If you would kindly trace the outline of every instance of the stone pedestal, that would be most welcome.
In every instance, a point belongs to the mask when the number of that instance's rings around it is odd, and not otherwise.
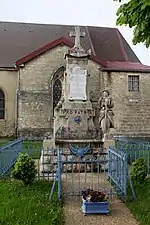
[[[43,144],[43,148],[45,151],[51,149],[56,149],[55,140],[52,136],[51,139],[44,139]]]
[[[41,153],[40,164],[40,172],[41,174],[50,173],[54,173],[56,172],[57,164],[57,152],[55,144],[55,142],[54,138],[49,139],[51,140],[45,139],[43,142],[43,148]]]
[[[106,149],[107,150],[109,146],[115,146],[115,140],[105,140],[104,143],[103,147],[104,145],[104,149]]]
[[[66,54],[66,68],[63,86],[63,93],[61,103],[55,108],[54,115],[55,116],[54,123],[54,135],[56,142],[62,140],[68,140],[68,144],[72,140],[82,140],[82,141],[91,139],[93,140],[98,139],[96,140],[101,140],[101,135],[96,129],[93,120],[95,116],[95,112],[90,101],[89,86],[88,62],[89,55],[84,52],[83,49],[76,54],[75,49]]]
[[[64,78],[62,86],[62,95],[61,99],[57,105],[54,110],[54,120],[53,135],[52,140],[48,141],[44,141],[43,145],[44,149],[41,159],[42,161],[42,157],[46,156],[46,164],[48,160],[51,165],[42,164],[40,165],[45,165],[45,169],[41,171],[47,171],[51,172],[53,167],[53,171],[55,171],[54,167],[56,164],[55,155],[53,155],[53,163],[52,160],[52,156],[49,150],[54,148],[54,141],[58,146],[61,150],[62,156],[62,160],[68,161],[72,155],[65,150],[68,149],[69,151],[69,144],[73,145],[75,148],[79,147],[84,148],[89,144],[94,147],[89,154],[91,154],[90,157],[97,157],[102,149],[102,134],[100,130],[98,131],[93,122],[95,115],[95,111],[92,106],[90,99],[90,95],[89,91],[90,89],[88,69],[88,64],[89,54],[81,47],[80,42],[80,38],[83,33],[81,32],[79,27],[75,27],[75,32],[71,33],[75,36],[75,44],[73,48],[65,55],[66,63],[66,70],[64,74]],[[67,165],[62,171],[70,171],[72,168]],[[77,171],[79,170],[74,163],[73,167],[73,171]],[[92,150],[96,148],[96,153]],[[84,171],[84,166],[80,169]],[[86,169],[90,172],[90,167]]]

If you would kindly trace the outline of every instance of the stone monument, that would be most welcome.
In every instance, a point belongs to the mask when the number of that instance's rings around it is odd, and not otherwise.
[[[98,103],[100,110],[99,122],[100,126],[101,127],[103,132],[103,136],[104,140],[107,140],[108,138],[110,128],[114,128],[114,122],[113,118],[114,114],[112,110],[113,106],[114,108],[114,103],[112,99],[112,96],[111,98],[108,90],[104,90],[102,93],[102,95],[99,100]]]
[[[81,31],[80,27],[75,27],[75,31],[70,32],[70,36],[75,38],[75,43],[73,48],[69,50],[65,56],[66,62],[66,70],[64,73],[64,77],[62,91],[62,95],[60,100],[55,108],[54,113],[54,117],[53,134],[48,135],[43,142],[43,151],[41,157],[41,173],[50,172],[57,172],[54,168],[57,162],[56,156],[54,155],[52,163],[52,151],[56,146],[63,151],[64,156],[66,160],[69,160],[70,149],[68,147],[69,145],[78,148],[87,148],[84,146],[90,145],[90,152],[93,157],[94,154],[97,158],[103,150],[106,144],[106,140],[108,140],[109,129],[114,127],[113,117],[114,115],[112,109],[114,105],[113,101],[109,94],[107,90],[103,91],[98,103],[98,107],[100,111],[99,120],[100,129],[98,131],[94,124],[95,111],[92,106],[90,93],[89,82],[88,64],[90,53],[90,51],[87,52],[81,45],[80,38],[85,36],[85,33]]]
[[[113,144],[114,146],[114,141],[110,139],[109,132],[111,128],[114,128],[114,121],[113,119],[114,115],[113,111],[114,103],[112,97],[111,98],[108,90],[103,90],[102,94],[98,102],[98,106],[100,110],[99,120],[99,124],[102,129],[103,135],[104,148],[108,149],[108,146]]]
[[[75,37],[75,44],[73,48],[69,50],[65,56],[66,62],[66,70],[64,76],[63,93],[61,101],[55,109],[54,114],[55,117],[54,122],[54,132],[55,142],[65,148],[65,144],[71,143],[78,146],[84,145],[87,143],[93,143],[97,141],[101,140],[101,134],[97,132],[93,122],[93,119],[95,115],[95,111],[92,107],[92,104],[90,100],[89,85],[88,62],[89,56],[89,52],[86,52],[81,45],[80,41],[80,37],[84,37],[85,33],[80,31],[80,27],[75,27],[75,31],[70,33],[70,36]]]
[[[43,141],[43,148],[41,154],[40,163],[40,167],[39,169],[41,174],[54,173],[56,172],[57,164],[57,154],[56,150],[55,141],[52,133],[48,132],[45,135],[45,137]]]

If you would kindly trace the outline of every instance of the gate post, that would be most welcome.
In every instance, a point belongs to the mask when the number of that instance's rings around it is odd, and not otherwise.
[[[61,162],[62,164],[61,160],[61,156],[59,148],[57,150],[57,156],[58,170],[57,172],[58,176],[58,199],[60,202],[61,198]]]
[[[111,172],[111,165],[112,161],[109,147],[108,148],[108,178]]]
[[[124,151],[123,161],[124,167],[123,165],[124,170],[123,172],[124,180],[123,178],[124,182],[124,200],[126,198],[127,194],[127,156],[125,152]]]

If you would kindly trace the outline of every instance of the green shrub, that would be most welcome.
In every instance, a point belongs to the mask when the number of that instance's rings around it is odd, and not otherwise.
[[[37,173],[34,160],[26,153],[20,153],[16,163],[13,170],[12,171],[12,177],[18,180],[19,180],[23,181],[25,185],[31,184],[34,180],[36,177],[36,173]]]
[[[143,182],[145,179],[147,175],[148,171],[147,164],[144,158],[139,158],[134,162],[132,163],[131,172],[131,179],[134,181],[139,182]]]

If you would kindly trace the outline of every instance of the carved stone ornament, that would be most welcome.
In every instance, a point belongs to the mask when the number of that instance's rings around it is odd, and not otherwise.
[[[45,140],[51,140],[53,138],[53,134],[50,132],[46,132],[45,136],[44,137]]]
[[[81,45],[80,38],[85,36],[85,32],[81,32],[81,30],[79,26],[76,26],[75,29],[75,31],[71,31],[69,35],[71,36],[69,37],[75,37],[75,43],[73,48],[69,50],[69,54],[73,56],[85,56],[89,55],[89,51],[87,54],[86,52],[82,47]]]
[[[112,96],[111,98],[108,90],[104,90],[102,93],[102,94],[98,102],[98,106],[100,110],[99,120],[99,124],[102,129],[104,135],[108,134],[110,130],[110,128],[114,128],[114,119],[113,121],[114,114],[112,110],[114,106],[114,101],[113,103]]]

